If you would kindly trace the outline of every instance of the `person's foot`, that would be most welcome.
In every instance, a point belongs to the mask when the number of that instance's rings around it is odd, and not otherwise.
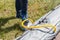
[[[32,24],[32,22],[31,21],[27,19],[23,24],[25,27],[29,28]]]
[[[27,26],[29,22],[29,20],[28,20],[24,22],[24,25]]]
[[[16,18],[23,18],[19,15],[16,15]]]
[[[24,22],[24,26],[28,26],[29,21],[28,20]],[[26,31],[27,29],[22,27],[21,25],[20,28],[22,31]]]

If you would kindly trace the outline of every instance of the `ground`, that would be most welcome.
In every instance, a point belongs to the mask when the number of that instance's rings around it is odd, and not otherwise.
[[[23,31],[20,30],[21,19],[18,19],[14,16],[16,16],[15,5],[15,0],[0,0],[0,39],[5,40],[13,40],[18,36],[22,35]],[[60,0],[28,0],[28,12],[29,18],[30,18],[35,21],[49,11],[59,4],[60,4]]]

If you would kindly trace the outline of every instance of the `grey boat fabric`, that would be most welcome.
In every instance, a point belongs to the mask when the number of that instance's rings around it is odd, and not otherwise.
[[[57,35],[60,31],[60,5],[56,7],[55,6],[54,10],[49,11],[48,13],[36,21],[35,22],[35,23],[30,26],[36,26],[47,23],[50,24],[57,26],[56,27],[56,32],[55,32],[50,28],[46,29],[48,28],[37,29],[36,27],[36,29],[26,30],[23,35],[16,38],[15,40],[53,40]],[[39,22],[40,22],[40,23],[39,24]]]

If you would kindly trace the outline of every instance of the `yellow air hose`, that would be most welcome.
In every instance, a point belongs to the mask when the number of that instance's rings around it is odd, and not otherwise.
[[[56,26],[55,26],[51,24],[47,24],[47,23],[39,25],[40,26],[31,26],[29,27],[24,25],[25,21],[29,20],[33,23],[34,22],[30,19],[27,19],[22,22],[22,27],[29,30],[29,29],[40,28],[49,27],[47,28],[52,28],[55,33],[56,31]]]

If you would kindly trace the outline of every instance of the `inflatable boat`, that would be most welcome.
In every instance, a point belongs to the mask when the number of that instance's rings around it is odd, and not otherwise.
[[[17,37],[15,40],[53,40],[57,35],[60,31],[60,5],[59,5],[52,10],[47,13],[39,19],[33,23],[29,23],[28,26],[24,25],[24,24],[28,19],[22,22],[22,26],[27,29],[26,30],[22,35],[22,36]],[[30,19],[30,21],[31,21],[31,20]]]

